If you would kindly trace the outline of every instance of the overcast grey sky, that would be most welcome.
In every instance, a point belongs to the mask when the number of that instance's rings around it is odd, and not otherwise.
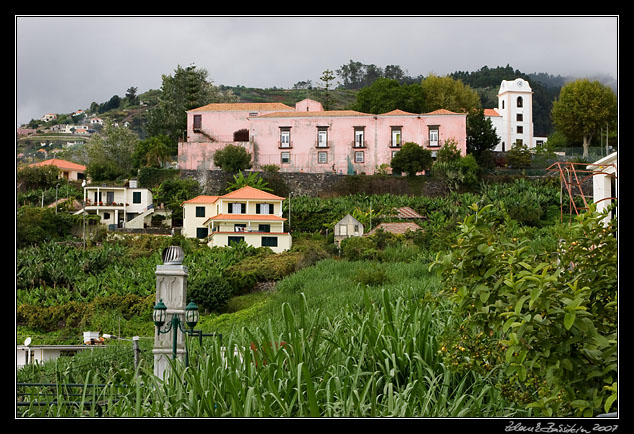
[[[177,66],[195,65],[206,70],[215,85],[289,88],[299,81],[311,80],[316,86],[325,69],[335,70],[352,60],[379,66],[398,65],[411,76],[434,74],[443,75],[458,71],[474,71],[483,67],[510,66],[525,73],[544,72],[555,75],[583,77],[603,73],[618,79],[618,16],[548,16],[316,17],[304,16],[290,17],[94,16],[15,16],[15,64],[16,120],[18,125],[48,113],[64,113],[88,108],[93,101],[103,104],[114,95],[123,96],[129,87],[138,87],[138,93],[160,88],[163,74],[172,75]]]

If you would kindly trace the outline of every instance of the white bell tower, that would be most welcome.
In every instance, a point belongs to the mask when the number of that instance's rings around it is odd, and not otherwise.
[[[502,151],[509,151],[515,143],[519,141],[531,148],[535,146],[533,138],[532,99],[533,92],[528,82],[520,78],[513,80],[502,80],[498,94],[498,106],[497,111],[502,118],[497,132],[500,137],[500,142],[495,150]]]

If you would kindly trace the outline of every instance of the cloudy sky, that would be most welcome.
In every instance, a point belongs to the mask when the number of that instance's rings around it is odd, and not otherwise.
[[[545,16],[317,17],[303,16],[291,17],[93,16],[19,16],[15,18],[15,89],[16,123],[21,124],[48,113],[64,113],[88,108],[93,101],[103,104],[114,95],[123,96],[129,87],[137,87],[138,93],[160,88],[162,75],[172,75],[177,66],[194,64],[209,71],[209,79],[216,85],[289,88],[299,81],[311,80],[316,86],[325,69],[335,70],[352,60],[381,67],[397,64],[411,76],[434,74],[443,75],[458,71],[474,71],[483,67],[510,66],[525,73],[544,72],[554,75],[581,77],[604,73],[618,79],[618,16]]]

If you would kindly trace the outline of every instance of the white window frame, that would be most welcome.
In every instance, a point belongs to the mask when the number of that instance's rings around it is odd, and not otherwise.
[[[328,134],[327,129],[323,128],[319,128],[317,134],[317,147],[320,148],[327,148],[328,146],[327,138]]]
[[[360,128],[355,128],[354,133],[354,147],[357,148],[365,147],[364,144],[364,129]]]
[[[436,147],[440,146],[439,135],[439,128],[435,127],[436,128],[430,128],[429,131],[429,146],[432,147]]]
[[[355,163],[363,163],[365,162],[365,158],[364,151],[355,151],[354,158]],[[359,157],[359,156],[361,156],[360,160]]]
[[[290,152],[286,151],[285,152],[281,152],[280,158],[281,164],[290,164],[291,156]],[[285,153],[286,155],[286,160],[288,161],[284,161],[285,159]]]
[[[328,153],[325,151],[319,151],[318,154],[318,163],[320,164],[324,164],[328,163]]]
[[[391,146],[396,147],[401,147],[402,145],[402,129],[399,127],[393,127],[392,130],[392,135]]]
[[[281,128],[283,129],[280,129],[280,148],[290,148],[290,129],[285,128]]]

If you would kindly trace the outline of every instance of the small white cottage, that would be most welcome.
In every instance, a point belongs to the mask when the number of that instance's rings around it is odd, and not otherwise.
[[[351,237],[358,237],[363,236],[364,232],[364,226],[356,219],[349,214],[348,213],[345,217],[335,224],[334,231],[334,241],[337,246],[340,246],[341,241],[346,238]]]

